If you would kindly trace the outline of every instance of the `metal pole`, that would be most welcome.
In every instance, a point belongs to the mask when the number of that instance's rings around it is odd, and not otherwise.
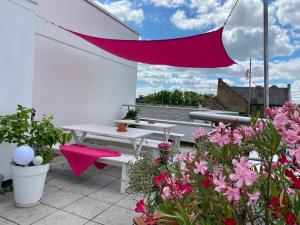
[[[264,114],[265,116],[266,108],[269,107],[269,71],[268,48],[268,0],[264,0],[264,6],[263,4],[264,14]]]
[[[249,94],[248,99],[248,104],[249,102],[248,109],[248,116],[251,117],[251,86],[252,70],[252,61],[250,57],[249,73],[249,91],[248,96]]]

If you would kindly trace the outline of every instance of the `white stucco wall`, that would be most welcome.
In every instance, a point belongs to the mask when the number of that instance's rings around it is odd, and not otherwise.
[[[136,63],[126,61],[110,54],[92,45],[70,33],[38,18],[37,34],[35,72],[34,77],[33,100],[33,106],[41,113],[45,113],[54,115],[56,124],[69,124],[90,122],[92,123],[111,124],[113,119],[118,118],[121,114],[121,104],[135,102],[137,71],[137,67]],[[37,10],[39,15],[66,28],[83,33],[95,36],[126,39],[138,39],[138,35],[85,0],[39,0],[38,8]]]
[[[32,102],[32,89],[34,54],[36,23],[35,13],[36,5],[33,1],[23,0],[0,0],[0,22],[1,26],[0,33],[0,101],[0,115],[15,112],[18,103],[27,106],[31,106]],[[12,150],[15,146],[4,144],[0,145],[0,173],[4,174],[5,178],[6,179],[10,178],[9,163],[11,159]]]

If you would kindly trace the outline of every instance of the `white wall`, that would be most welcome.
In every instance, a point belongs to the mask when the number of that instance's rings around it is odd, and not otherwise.
[[[0,115],[2,115],[15,112],[18,103],[27,106],[31,106],[32,102],[32,88],[34,56],[35,35],[36,27],[36,19],[35,15],[36,5],[33,1],[23,0],[0,0],[0,22],[1,26],[0,33],[0,109]],[[0,145],[0,173],[4,174],[5,178],[6,179],[10,178],[9,163],[11,160],[11,153],[14,146],[2,144],[4,145]]]
[[[120,117],[121,113],[121,104],[131,104],[135,102],[137,71],[137,64],[121,59],[106,52],[92,45],[70,33],[40,19],[38,19],[36,50],[36,57],[33,94],[33,105],[39,112],[54,115],[56,124],[69,124],[89,122],[107,124],[111,124],[113,119]],[[40,0],[38,7],[38,14],[47,19],[66,28],[83,33],[95,36],[125,39],[138,39],[138,35],[85,0]]]

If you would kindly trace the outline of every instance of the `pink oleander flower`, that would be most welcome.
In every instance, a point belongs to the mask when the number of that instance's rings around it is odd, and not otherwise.
[[[279,129],[282,127],[284,127],[289,123],[289,119],[287,117],[284,113],[281,113],[277,112],[274,118],[273,123],[276,128]]]
[[[216,185],[215,190],[220,193],[221,192],[227,188],[227,182],[226,184],[225,179],[226,177],[221,174],[220,173],[219,177],[215,177],[213,180],[214,184]]]
[[[293,157],[295,157],[296,161],[299,162],[300,162],[300,146],[297,146],[297,148],[291,149],[288,150],[289,154]]]
[[[241,157],[240,162],[234,159],[232,162],[235,167],[234,169],[235,173],[230,174],[229,177],[232,181],[236,181],[236,187],[240,188],[244,185],[251,186],[256,181],[258,177],[256,173],[250,168],[252,168],[252,164],[247,161],[249,160],[245,157]]]
[[[153,181],[156,185],[159,190],[162,190],[161,179],[161,177],[159,176],[154,176],[153,179]]]
[[[168,178],[168,173],[165,171],[164,171],[158,176],[154,176],[153,178],[153,182],[155,183],[159,190],[162,190],[162,184],[169,184],[170,182]]]
[[[258,191],[254,192],[256,193],[250,194],[252,193],[247,193],[248,197],[248,201],[247,205],[250,206],[251,205],[258,200],[260,196],[260,192]]]
[[[163,189],[163,193],[162,198],[166,200],[167,199],[171,198],[171,196],[172,192],[170,187],[169,186],[165,186]]]
[[[233,139],[233,143],[238,145],[241,146],[243,138],[243,137],[240,132],[239,130],[233,130],[232,133]]]
[[[268,118],[273,119],[274,118],[276,114],[276,109],[278,108],[267,108],[266,111]]]
[[[294,189],[290,188],[288,188],[287,191],[288,195],[292,196],[296,194],[295,193]]]
[[[189,170],[188,168],[187,170],[186,163],[184,162],[180,162],[180,170],[184,172],[188,172]]]
[[[204,129],[200,127],[201,128],[197,128],[192,134],[192,135],[194,139],[194,141],[196,141],[204,137],[206,137],[207,134],[206,133]]]
[[[235,188],[227,187],[227,191],[224,194],[224,195],[227,199],[230,202],[234,200],[237,201],[239,201],[241,196],[240,194],[240,190],[239,188]]]
[[[181,171],[182,179],[184,183],[190,183],[191,182],[190,177],[190,175],[185,173],[184,171]]]
[[[162,142],[158,144],[158,148],[161,150],[169,150],[171,146],[171,144],[167,142]]]
[[[209,141],[213,142],[214,143],[215,143],[221,147],[230,143],[230,137],[229,139],[228,135],[224,134],[223,136],[220,132],[215,133],[211,134],[211,136],[209,136]]]
[[[135,212],[142,213],[148,213],[148,211],[145,204],[144,200],[140,200],[138,201],[137,201],[136,205]]]
[[[204,174],[208,168],[207,166],[207,162],[203,161],[198,162],[200,163],[196,162],[195,161],[195,166],[196,168],[194,169],[194,173],[198,174],[199,173]]]
[[[213,130],[213,131],[218,132],[222,132],[226,127],[224,123],[220,122],[219,122],[218,126],[216,126]]]
[[[176,154],[174,157],[173,161],[176,163],[181,162],[185,160],[185,155],[181,153],[180,154]]]
[[[240,161],[238,161],[235,159],[232,160],[232,164],[236,167],[245,167],[249,169],[252,168],[252,163],[249,162],[247,157],[242,157],[241,156]]]
[[[247,139],[250,139],[254,136],[255,132],[251,126],[241,126],[239,129],[241,134]]]
[[[195,154],[193,153],[189,153],[187,156],[187,160],[190,164],[191,163],[195,160]]]

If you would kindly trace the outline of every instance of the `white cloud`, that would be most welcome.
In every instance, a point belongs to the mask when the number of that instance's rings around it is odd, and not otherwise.
[[[262,56],[263,46],[263,12],[261,0],[249,0],[245,1],[239,1],[232,15],[229,19],[224,31],[223,36],[224,43],[229,55],[235,59],[245,59],[251,57],[257,57]],[[187,16],[188,10],[178,9],[171,17],[170,20],[177,28],[184,30],[195,30],[204,31],[208,29],[215,28],[222,26],[226,19],[236,0],[228,0],[221,4],[219,0],[190,0],[190,10],[195,10],[197,14],[189,17]],[[276,56],[291,55],[296,50],[297,46],[293,45],[289,36],[289,30],[281,28],[276,22],[274,10],[270,10],[269,47],[270,45],[270,56]]]
[[[138,94],[145,93],[145,89],[149,91],[146,93],[152,93],[155,91],[163,89],[162,86],[167,85],[169,90],[179,89],[180,90],[192,90],[201,93],[216,93],[217,87],[217,78],[222,78],[229,84],[235,86],[247,86],[248,82],[244,75],[245,70],[237,65],[231,67],[219,69],[200,69],[178,68],[162,66],[150,66],[143,64],[139,64],[139,69],[138,78],[139,82],[143,83],[143,88],[137,90]],[[286,87],[287,82],[292,84],[292,100],[300,104],[300,78],[299,74],[300,68],[300,57],[289,60],[283,61],[271,62],[269,74],[270,80],[270,85],[282,86]],[[252,86],[263,86],[263,61],[259,60],[253,60],[252,69],[253,69]],[[243,65],[247,65],[248,61],[239,61]]]
[[[300,1],[298,0],[276,0],[274,3],[275,12],[278,19],[281,24],[286,25],[291,25],[298,29],[300,29],[300,11],[299,13],[300,5]]]
[[[154,5],[155,6],[159,7],[174,8],[178,7],[184,4],[185,2],[185,0],[145,0],[145,1]]]
[[[133,22],[138,25],[141,25],[144,19],[144,14],[143,9],[139,8],[136,8],[131,1],[127,0],[118,0],[120,1],[115,1],[106,3],[102,3],[98,1],[94,1],[95,3],[99,5],[118,18],[123,21],[132,22]]]

